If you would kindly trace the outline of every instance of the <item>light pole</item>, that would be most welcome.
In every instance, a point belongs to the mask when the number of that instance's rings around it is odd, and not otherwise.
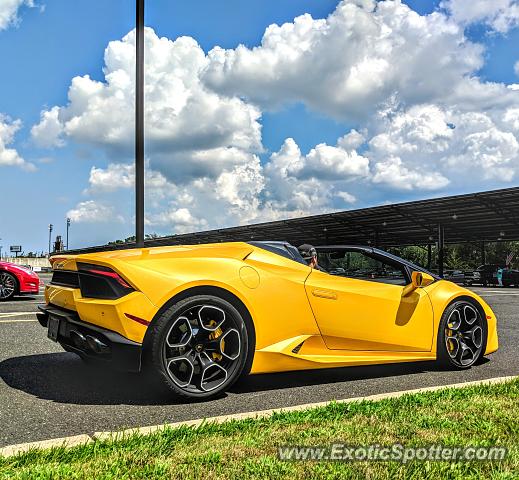
[[[49,231],[48,248],[48,254],[50,258],[51,248],[51,239],[53,228],[53,224],[49,224]]]
[[[72,219],[68,218],[66,220],[66,250],[69,250],[69,230],[71,222],[71,220]]]
[[[144,247],[144,14],[145,4],[144,0],[136,0],[136,86],[135,90],[136,94],[135,101],[135,185],[136,207],[136,243],[137,247]]]

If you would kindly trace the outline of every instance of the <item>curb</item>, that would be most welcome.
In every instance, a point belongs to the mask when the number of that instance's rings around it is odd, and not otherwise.
[[[151,426],[132,428],[114,432],[96,432],[92,435],[86,434],[13,445],[0,448],[0,456],[6,457],[21,454],[35,449],[66,448],[93,443],[97,441],[120,440],[135,434],[146,435],[169,428],[188,427],[196,427],[208,423],[219,424],[230,421],[236,421],[248,419],[259,419],[269,417],[276,413],[282,413],[298,411],[327,406],[332,401],[325,401],[280,408],[225,415]],[[392,392],[345,399],[335,400],[333,402],[342,404],[365,401],[375,401],[401,397],[408,394],[431,392],[451,388],[461,388],[479,385],[490,385],[504,383],[519,378],[519,376],[506,376],[446,385],[419,388],[410,390]]]
[[[34,442],[20,444],[8,446],[0,449],[0,456],[8,457],[28,452],[28,451],[37,449],[64,448],[68,448],[80,445],[83,445],[94,442],[94,438],[88,435],[84,434],[83,435],[79,435],[67,437]]]

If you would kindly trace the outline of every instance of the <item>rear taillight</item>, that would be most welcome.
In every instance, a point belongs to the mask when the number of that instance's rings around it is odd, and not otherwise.
[[[87,298],[114,299],[120,298],[134,291],[133,287],[120,275],[110,268],[93,264],[82,263],[78,262],[77,264],[79,276],[79,282],[82,296]]]
[[[116,281],[120,285],[125,288],[131,289],[131,287],[120,275],[113,271],[109,270],[102,270],[98,267],[96,268],[90,268],[83,271],[87,272],[93,275],[97,275],[107,277]]]

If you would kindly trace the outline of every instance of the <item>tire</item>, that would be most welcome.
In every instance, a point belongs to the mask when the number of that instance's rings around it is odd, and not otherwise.
[[[13,298],[17,291],[18,287],[18,282],[15,276],[8,272],[4,271],[0,273],[0,301],[7,301]]]
[[[145,369],[150,377],[161,383],[170,392],[183,399],[191,400],[212,398],[229,389],[240,377],[250,365],[254,350],[250,334],[252,329],[234,306],[224,299],[211,295],[196,295],[180,301],[164,311],[150,327],[149,337],[145,354]]]
[[[458,300],[449,305],[445,310],[440,321],[437,337],[437,361],[440,367],[447,369],[467,369],[474,365],[484,354],[486,348],[488,329],[486,320],[482,314],[478,305],[468,300]]]

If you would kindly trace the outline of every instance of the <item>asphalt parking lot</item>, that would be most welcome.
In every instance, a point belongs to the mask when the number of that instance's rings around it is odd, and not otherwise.
[[[141,376],[86,367],[74,354],[67,353],[46,338],[46,333],[36,321],[35,313],[38,304],[43,302],[43,295],[21,298],[0,304],[0,433],[0,446],[79,434],[180,421],[184,420],[330,400],[518,374],[517,347],[519,343],[519,289],[487,288],[474,288],[493,308],[498,318],[500,350],[468,371],[438,371],[433,362],[426,362],[299,372],[252,376],[221,398],[201,403],[182,404],[153,390]],[[42,275],[44,282],[49,281],[49,275]]]

